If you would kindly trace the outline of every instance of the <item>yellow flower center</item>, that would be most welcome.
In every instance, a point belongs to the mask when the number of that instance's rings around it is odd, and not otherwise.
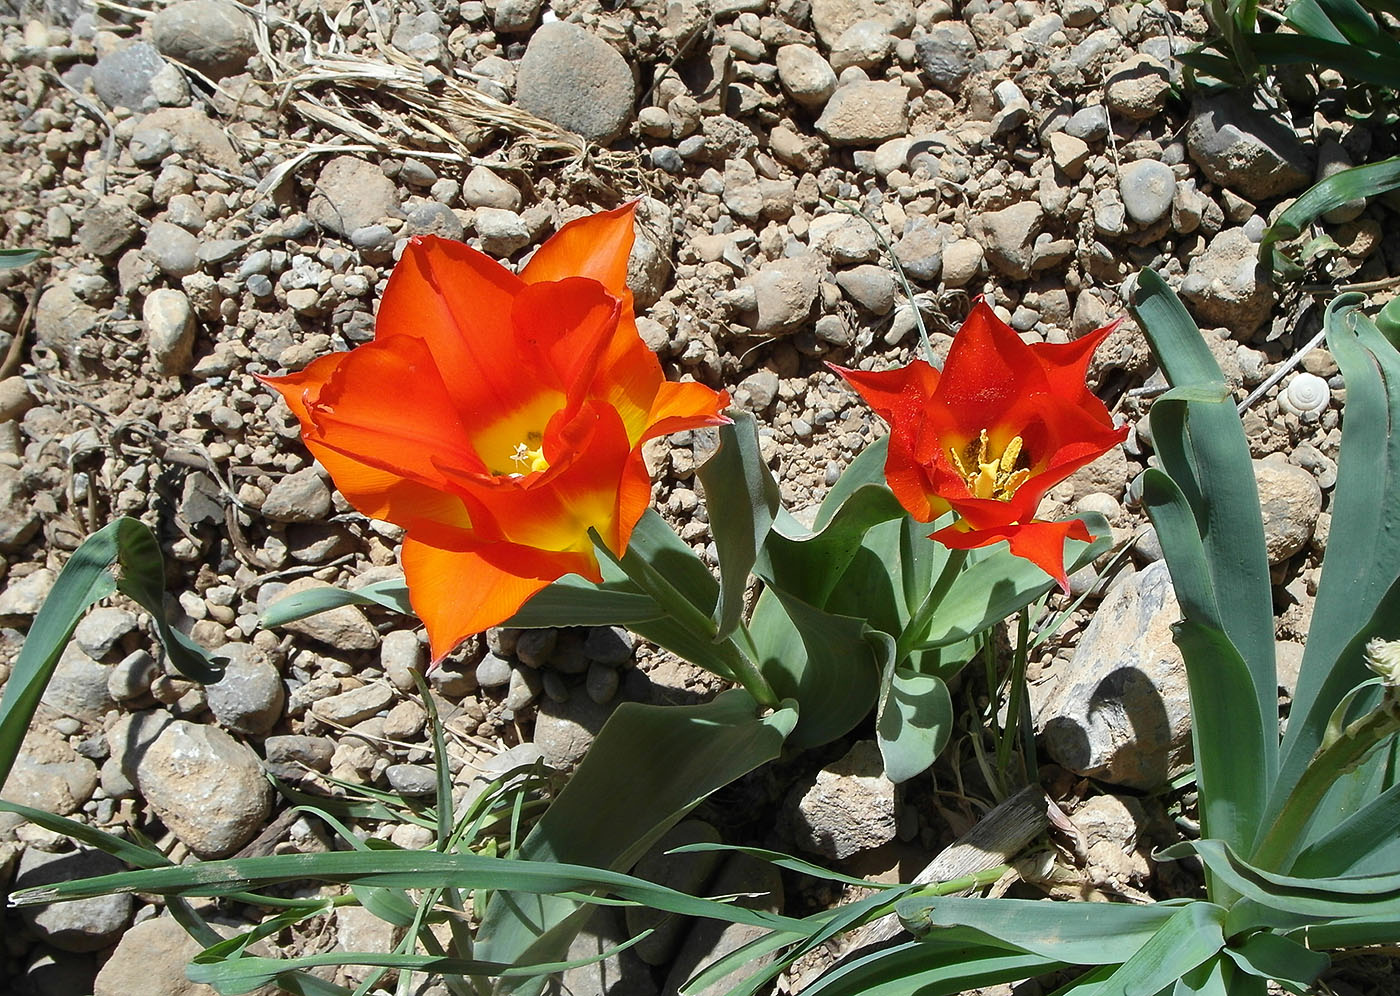
[[[977,440],[971,441],[961,449],[950,447],[949,452],[955,466],[964,479],[971,495],[976,498],[1009,501],[1019,487],[1032,476],[1029,468],[1016,466],[1021,461],[1023,442],[1021,435],[1013,437],[999,453],[994,452],[986,429],[982,429]]]
[[[558,392],[544,391],[524,406],[476,432],[473,439],[477,452],[491,474],[498,477],[521,477],[547,469],[549,465],[543,451],[544,431],[553,416],[565,403],[564,395]]]
[[[516,476],[546,470],[549,465],[542,451],[542,433],[532,432],[527,435],[527,442],[516,443],[509,459],[516,469],[509,476]]]

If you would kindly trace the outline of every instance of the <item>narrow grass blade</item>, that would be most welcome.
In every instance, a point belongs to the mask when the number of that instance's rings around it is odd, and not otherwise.
[[[944,941],[915,941],[897,945],[839,965],[803,991],[803,996],[955,996],[980,986],[990,986],[1021,980],[1063,968],[1063,963],[979,943],[964,934],[961,938]]]
[[[1372,196],[1400,188],[1400,156],[1340,171],[1316,183],[1289,205],[1265,232],[1260,244],[1260,263],[1286,279],[1297,279],[1304,275],[1304,269],[1279,250],[1277,244],[1297,237],[1316,219],[1327,212],[1358,199]],[[1395,78],[1400,84],[1400,72]]]

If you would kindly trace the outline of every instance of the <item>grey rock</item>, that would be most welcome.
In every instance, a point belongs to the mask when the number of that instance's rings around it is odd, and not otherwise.
[[[259,649],[249,644],[229,643],[219,648],[219,653],[229,659],[220,681],[204,686],[208,706],[220,724],[237,733],[258,735],[268,732],[280,718],[285,700],[285,689],[278,670]]]
[[[163,287],[148,294],[143,305],[142,318],[149,352],[156,369],[168,376],[178,376],[189,372],[193,362],[193,350],[196,334],[194,310],[190,301],[183,291]]]
[[[876,69],[888,58],[894,41],[884,23],[877,19],[867,19],[855,23],[843,31],[831,48],[830,55],[832,67],[837,73],[853,66],[869,69]]]
[[[332,499],[330,489],[316,469],[309,467],[283,477],[270,488],[261,509],[263,515],[276,521],[297,523],[318,522],[328,517],[332,509]]]
[[[153,709],[120,716],[106,734],[106,738],[110,756],[109,762],[128,784],[135,785],[138,780],[139,765],[149,747],[174,720],[173,716],[163,709]]]
[[[148,651],[138,650],[128,655],[112,667],[108,675],[108,693],[116,702],[121,703],[139,699],[149,694],[151,683],[158,674],[156,662]]]
[[[316,225],[348,238],[355,230],[382,223],[385,218],[400,214],[400,201],[396,187],[377,165],[351,156],[340,156],[331,160],[323,167],[308,206],[308,213]]]
[[[191,982],[185,974],[186,965],[203,950],[203,945],[192,937],[169,915],[161,915],[138,923],[123,934],[111,956],[105,961],[93,984],[92,996],[131,996],[136,993],[166,996],[214,996],[215,990],[202,984]],[[269,985],[254,990],[254,996],[276,996],[277,987]],[[260,943],[252,946],[249,953],[270,956]],[[226,937],[233,931],[216,923],[214,928]]]
[[[572,22],[556,21],[542,25],[531,37],[517,71],[516,104],[523,109],[606,146],[621,135],[631,123],[636,92],[632,71],[623,55],[602,40]]]
[[[539,668],[544,666],[555,651],[559,641],[559,630],[552,628],[526,629],[519,633],[514,646],[514,654],[523,663],[532,668]]]
[[[160,104],[151,88],[151,79],[172,66],[163,58],[157,48],[149,43],[138,42],[111,52],[99,59],[90,76],[96,94],[109,108],[126,107],[134,111],[153,111]]]
[[[59,280],[41,294],[35,313],[35,336],[38,342],[54,350],[71,366],[78,363],[78,347],[81,340],[98,327],[100,319],[98,312],[79,298],[66,280]]]
[[[379,646],[379,635],[358,606],[342,605],[328,611],[285,624],[284,629],[304,635],[339,650],[373,650]],[[289,584],[277,594],[276,598],[289,597],[303,591],[332,586],[315,578],[301,578]],[[260,601],[259,610],[267,609]]]
[[[1198,98],[1193,104],[1186,136],[1189,155],[1212,180],[1252,200],[1281,196],[1306,185],[1314,175],[1312,156],[1290,129],[1250,105],[1240,93],[1232,91],[1220,95]]]
[[[468,206],[474,208],[489,207],[514,212],[519,211],[522,201],[522,196],[519,189],[486,166],[476,165],[470,172],[462,184],[461,194],[463,202]]]
[[[140,166],[152,166],[159,163],[173,151],[172,138],[169,132],[158,128],[141,128],[133,132],[128,145],[128,151],[133,161]]]
[[[75,642],[65,647],[42,695],[42,702],[59,711],[85,721],[99,721],[115,705],[107,689],[110,667],[101,664],[86,655]]]
[[[615,669],[595,662],[589,667],[585,683],[587,694],[595,703],[606,704],[616,697],[620,682],[619,674]]]
[[[113,256],[135,239],[141,230],[141,219],[127,204],[124,198],[116,195],[109,195],[102,198],[84,213],[84,220],[78,231],[78,243],[89,254],[107,259]]]
[[[225,857],[242,847],[259,832],[271,810],[271,794],[258,759],[252,751],[217,728],[176,720],[147,749],[138,766],[136,783],[152,809],[170,831],[202,859]]]
[[[914,5],[908,0],[817,0],[811,4],[812,25],[821,43],[829,50],[834,47],[842,34],[859,21],[873,19],[881,23],[889,33],[901,37],[908,36],[915,24]]]
[[[504,708],[517,713],[534,703],[542,691],[542,683],[537,671],[525,668],[512,670],[503,704]]]
[[[1105,85],[1105,102],[1113,113],[1135,121],[1147,120],[1161,111],[1171,90],[1171,83],[1168,68],[1151,55],[1135,54],[1111,69]]]
[[[18,468],[0,464],[0,551],[16,551],[25,545],[38,531],[40,519],[24,483],[24,478]],[[12,582],[0,598],[0,617],[17,614],[32,614],[37,611],[41,600],[23,594],[29,587],[40,584],[47,576],[51,587],[53,574],[45,571],[37,577],[30,575]],[[34,606],[30,612],[22,611],[28,605]]]
[[[393,230],[383,224],[372,224],[355,229],[349,236],[351,243],[354,247],[363,251],[387,251],[393,248],[395,238]]]
[[[167,275],[178,279],[197,271],[200,267],[198,237],[183,228],[162,219],[152,223],[146,234],[146,239],[142,252]]]
[[[779,335],[797,330],[808,322],[819,293],[821,277],[825,269],[818,257],[804,255],[765,262],[748,281],[754,292],[757,306],[748,323],[757,335]]]
[[[389,707],[393,700],[394,692],[388,685],[376,681],[350,690],[317,700],[312,706],[311,711],[317,718],[335,725],[350,726],[372,717]]]
[[[219,265],[230,261],[242,255],[247,246],[247,240],[237,239],[207,239],[200,244],[198,251],[198,259],[205,264]]]
[[[944,237],[935,224],[926,218],[915,216],[907,220],[903,234],[894,247],[895,257],[908,276],[921,282],[930,283],[937,280],[943,268]]]
[[[135,614],[125,609],[108,606],[101,606],[91,610],[80,620],[74,631],[73,638],[83,652],[95,659],[103,658],[120,640],[137,628],[138,620]]]
[[[876,145],[886,140],[904,135],[908,129],[907,106],[907,90],[898,82],[857,80],[837,87],[814,126],[836,145]]]
[[[1171,167],[1158,160],[1144,159],[1125,164],[1119,172],[1119,190],[1127,216],[1140,225],[1151,225],[1165,217],[1171,208],[1176,190],[1176,179]]]
[[[559,770],[570,770],[583,758],[597,733],[613,710],[615,703],[600,705],[585,695],[572,695],[567,702],[557,703],[547,698],[540,701],[535,721],[534,742],[549,766]]]
[[[304,765],[316,771],[325,772],[330,770],[335,747],[335,743],[327,737],[296,735],[280,735],[266,738],[263,747],[268,765],[293,766]]]
[[[86,899],[21,908],[24,920],[43,942],[64,951],[75,952],[95,951],[115,942],[132,919],[133,901],[130,893],[111,893]],[[15,889],[34,888],[82,878],[113,874],[125,870],[125,865],[105,852],[94,848],[81,847],[72,851],[52,853],[34,848],[27,849],[21,856],[14,884]]]
[[[475,212],[474,223],[483,251],[492,256],[507,257],[529,244],[532,240],[530,230],[523,217],[515,212],[496,208],[482,207]]]
[[[845,295],[864,310],[876,315],[888,314],[893,309],[897,286],[895,277],[887,268],[876,264],[866,264],[837,272],[834,279]]]
[[[916,45],[916,53],[920,67],[936,88],[955,95],[971,70],[973,59],[977,52],[977,45],[970,29],[962,21],[954,19],[936,24]]]
[[[700,968],[768,933],[764,928],[709,919],[696,921],[676,956],[665,987],[665,992],[672,993]],[[777,912],[783,908],[784,896],[781,876],[776,866],[745,855],[735,855],[728,859],[709,889],[715,895],[744,894],[737,902],[748,908]],[[721,996],[772,959],[772,954],[764,954],[748,960],[733,972],[704,990],[693,990],[695,996]]]
[[[249,59],[257,52],[252,20],[237,4],[221,0],[182,0],[157,11],[151,19],[151,32],[156,47],[162,54],[185,64],[214,80],[244,72]]]
[[[589,660],[614,666],[624,665],[632,660],[635,650],[635,639],[629,631],[620,626],[593,627],[588,631],[583,647],[584,654]]]
[[[1024,201],[1000,210],[980,213],[973,220],[972,231],[992,266],[1012,279],[1027,279],[1030,274],[1034,242],[1042,227],[1044,211],[1037,201]],[[945,249],[945,278],[947,267],[947,257]]]
[[[1065,124],[1065,133],[1084,142],[1098,142],[1106,138],[1109,130],[1109,122],[1107,110],[1103,105],[1094,105],[1077,110]]]
[[[1190,712],[1185,666],[1170,629],[1181,617],[1165,561],[1156,561],[1108,591],[1084,633],[1070,663],[1053,681],[1031,691],[1045,747],[1056,762],[1072,771],[1116,785],[1151,791],[1190,765]]]
[[[412,672],[421,672],[427,661],[427,649],[417,634],[409,630],[395,630],[384,635],[381,646],[381,665],[392,683],[402,691],[410,691],[415,687]]]
[[[780,47],[774,58],[780,84],[793,100],[805,108],[817,110],[824,106],[837,87],[837,76],[831,65],[812,47],[799,44],[789,44]]]
[[[233,171],[242,171],[242,162],[222,124],[214,122],[201,109],[194,107],[166,107],[146,115],[141,121],[140,127],[164,129],[170,133],[174,150],[188,158]]]
[[[10,579],[0,595],[0,618],[17,616],[30,617],[36,614],[56,581],[56,573],[46,568],[42,568],[22,577]],[[7,482],[3,471],[8,470],[18,479],[18,471],[0,465],[0,486]],[[0,495],[11,489],[4,487]]]
[[[27,733],[9,774],[0,790],[0,797],[10,801],[63,816],[71,815],[81,809],[91,798],[98,784],[98,769],[92,761],[78,754],[65,739],[46,729],[36,727]],[[0,830],[11,828],[22,820],[9,814],[0,814]]]
[[[875,741],[858,741],[842,758],[819,771],[813,783],[795,787],[784,804],[785,814],[791,821],[798,846],[808,852],[839,860],[892,841],[896,835],[895,786],[884,773],[883,761]]]
[[[27,381],[21,375],[12,375],[0,380],[0,422],[19,420],[36,402]]]
[[[780,379],[774,370],[762,369],[744,378],[735,393],[735,401],[749,410],[756,413],[764,411],[771,406],[777,397],[780,385]]]
[[[545,996],[660,996],[660,991],[648,968],[631,949],[603,957],[609,951],[618,947],[627,940],[620,911],[613,909],[597,909],[589,919],[585,928],[573,938],[566,953],[567,960],[597,959],[588,963],[566,970],[547,984],[544,990]]]
[[[400,234],[407,236],[429,234],[456,241],[461,241],[465,233],[464,226],[454,211],[446,205],[429,201],[411,206],[406,213],[406,223]]]
[[[406,797],[422,797],[435,795],[437,790],[437,779],[435,769],[429,766],[413,764],[394,764],[385,769],[385,776],[394,791]]]
[[[942,280],[948,287],[961,287],[966,285],[981,272],[985,256],[983,248],[975,239],[959,239],[945,245],[943,255]]]
[[[1258,247],[1242,228],[1232,228],[1221,232],[1212,239],[1204,251],[1193,258],[1180,288],[1180,294],[1191,306],[1201,325],[1230,328],[1237,337],[1247,337],[1269,317],[1275,298],[1274,289],[1258,274]]]
[[[501,688],[510,684],[512,669],[510,662],[492,653],[488,652],[478,664],[475,672],[477,681],[480,687],[488,689]]]
[[[1275,460],[1255,460],[1253,466],[1264,525],[1266,550],[1270,564],[1281,563],[1303,548],[1311,538],[1322,508],[1322,493],[1318,482],[1310,472],[1298,466]]]
[[[699,895],[718,867],[722,857],[719,851],[701,851],[667,855],[668,850],[694,843],[719,843],[722,837],[713,826],[700,820],[687,819],[666,832],[638,862],[632,872],[633,876],[693,895]],[[654,932],[632,948],[649,965],[660,966],[668,964],[681,940],[687,922],[680,917],[644,907],[628,907],[623,911],[629,936],[636,936],[649,928]]]
[[[500,34],[510,34],[526,32],[534,28],[539,19],[544,0],[495,0],[493,11],[492,24],[495,31]]]

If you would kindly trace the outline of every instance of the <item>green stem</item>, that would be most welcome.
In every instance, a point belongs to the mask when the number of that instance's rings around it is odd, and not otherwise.
[[[949,548],[948,557],[937,580],[900,635],[896,646],[895,663],[903,662],[925,637],[933,616],[959,575],[968,555],[968,550]]]
[[[1023,721],[1022,716],[1027,695],[1026,674],[1029,644],[1029,612],[1024,608],[1019,612],[1017,645],[1014,652],[1012,670],[1009,680],[1008,694],[1009,698],[1005,735],[999,739],[997,747],[997,767],[999,774],[1004,780],[1015,733],[1019,731],[1023,742],[1024,759],[1027,779],[1031,779],[1034,762],[1034,740],[1031,726]]]
[[[717,641],[718,627],[713,618],[683,595],[658,571],[630,547],[619,557],[608,548],[594,529],[589,529],[595,548],[620,569],[669,616],[687,629],[713,642],[718,661],[732,679],[741,684],[760,705],[772,709],[778,708],[780,700],[751,657],[737,644],[732,636]],[[741,624],[739,632],[756,658],[752,639],[746,627]]]
[[[1321,749],[1310,762],[1282,807],[1276,820],[1254,853],[1250,863],[1266,871],[1284,872],[1286,864],[1304,841],[1304,833],[1314,818],[1326,793],[1339,778],[1354,769],[1379,745],[1400,730],[1400,697],[1388,687],[1380,705],[1345,728],[1335,740]]]

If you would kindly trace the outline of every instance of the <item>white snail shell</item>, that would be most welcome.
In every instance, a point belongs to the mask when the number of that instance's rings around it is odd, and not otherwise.
[[[1330,387],[1324,379],[1311,373],[1301,372],[1294,377],[1279,397],[1280,408],[1299,416],[1318,415],[1326,409],[1330,401]]]

